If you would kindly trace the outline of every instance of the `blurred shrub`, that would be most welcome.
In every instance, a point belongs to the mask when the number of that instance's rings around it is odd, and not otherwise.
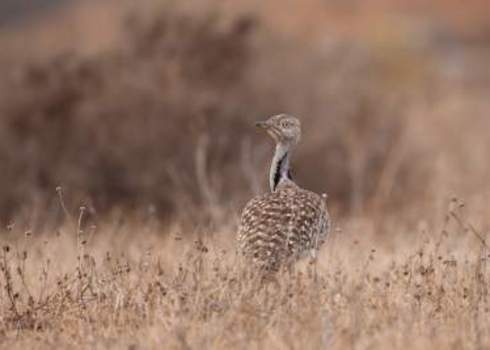
[[[7,218],[23,205],[31,205],[55,198],[55,188],[60,185],[75,203],[82,201],[101,212],[117,207],[138,208],[151,203],[162,215],[181,212],[181,208],[207,208],[206,212],[217,215],[224,203],[241,202],[264,184],[268,152],[256,144],[250,128],[251,122],[273,113],[290,112],[304,116],[306,136],[295,163],[298,176],[302,184],[318,191],[327,191],[341,208],[360,209],[382,191],[392,204],[397,202],[393,181],[396,176],[396,190],[410,190],[423,162],[414,167],[413,154],[393,154],[400,146],[406,118],[402,113],[405,100],[393,96],[372,69],[380,65],[371,61],[368,54],[356,52],[340,45],[327,53],[324,60],[317,60],[313,51],[299,52],[298,43],[280,43],[261,30],[256,19],[249,16],[238,16],[225,24],[212,14],[193,16],[167,10],[150,17],[129,16],[125,24],[125,42],[111,51],[94,57],[65,54],[54,57],[47,62],[23,63],[0,83],[0,157],[2,164],[2,180],[0,184],[0,213]]]

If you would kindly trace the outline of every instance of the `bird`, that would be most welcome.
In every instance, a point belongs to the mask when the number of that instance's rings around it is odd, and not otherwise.
[[[290,164],[291,154],[301,139],[301,124],[299,118],[286,114],[278,114],[267,119],[256,123],[257,127],[266,131],[269,136],[275,141],[275,151],[272,160],[269,175],[269,182],[270,192],[256,196],[247,203],[242,211],[237,236],[239,254],[261,271],[276,272],[283,266],[290,266],[295,262],[309,255],[315,261],[319,248],[325,241],[331,225],[331,220],[327,210],[326,194],[321,195],[302,188],[296,184],[293,178]]]

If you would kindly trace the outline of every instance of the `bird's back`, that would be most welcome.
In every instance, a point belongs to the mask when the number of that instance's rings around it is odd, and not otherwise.
[[[268,270],[276,270],[282,264],[288,261],[294,261],[310,252],[314,254],[325,239],[329,228],[329,219],[324,198],[312,192],[302,189],[291,181],[287,181],[279,186],[276,191],[255,197],[247,203],[243,211],[238,234],[239,246],[241,253],[255,262],[262,267]]]

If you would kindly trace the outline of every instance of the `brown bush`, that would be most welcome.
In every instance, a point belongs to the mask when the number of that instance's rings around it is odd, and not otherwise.
[[[226,21],[214,13],[189,14],[184,11],[165,9],[148,17],[133,13],[125,18],[122,44],[92,56],[65,53],[43,60],[12,64],[0,86],[0,157],[3,169],[0,187],[0,214],[8,218],[22,206],[45,204],[56,197],[55,188],[61,186],[72,203],[89,205],[93,212],[105,212],[113,207],[143,208],[151,204],[164,216],[192,206],[205,214],[212,212],[214,207],[243,202],[247,197],[263,188],[269,153],[267,142],[252,130],[252,122],[274,113],[287,112],[299,115],[304,121],[305,136],[294,163],[298,181],[306,187],[329,193],[333,206],[343,210],[359,211],[371,206],[405,205],[415,198],[421,200],[428,187],[419,186],[421,179],[429,181],[433,156],[412,131],[413,121],[424,119],[419,114],[438,99],[439,81],[433,74],[429,57],[422,59],[417,51],[394,46],[380,52],[357,42],[333,37],[326,46],[313,47],[309,44],[283,38],[261,26],[259,19],[251,15],[238,15]]]
[[[194,156],[197,139],[215,124],[220,126],[220,131],[237,129],[237,123],[232,119],[232,115],[240,115],[239,105],[225,98],[233,86],[239,85],[248,59],[248,39],[254,24],[253,19],[244,17],[238,19],[223,31],[219,30],[213,17],[195,18],[162,14],[149,23],[140,23],[135,19],[128,21],[128,44],[109,54],[91,58],[63,54],[44,63],[23,64],[2,88],[2,143],[0,148],[5,170],[1,192],[3,213],[23,203],[31,203],[33,196],[52,197],[56,187],[61,184],[68,192],[84,195],[93,200],[97,209],[106,209],[114,205],[133,205],[151,201],[166,210],[174,202],[178,184],[188,193],[197,193],[193,177]],[[231,149],[217,147],[216,162],[223,163],[232,157]]]

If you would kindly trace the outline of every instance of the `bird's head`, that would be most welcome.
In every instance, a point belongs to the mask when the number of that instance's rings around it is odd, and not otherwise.
[[[274,139],[276,143],[280,143],[289,145],[293,145],[297,144],[300,140],[301,136],[301,125],[299,119],[293,116],[285,114],[279,114],[271,117],[265,121],[256,122],[256,126],[264,130]]]

